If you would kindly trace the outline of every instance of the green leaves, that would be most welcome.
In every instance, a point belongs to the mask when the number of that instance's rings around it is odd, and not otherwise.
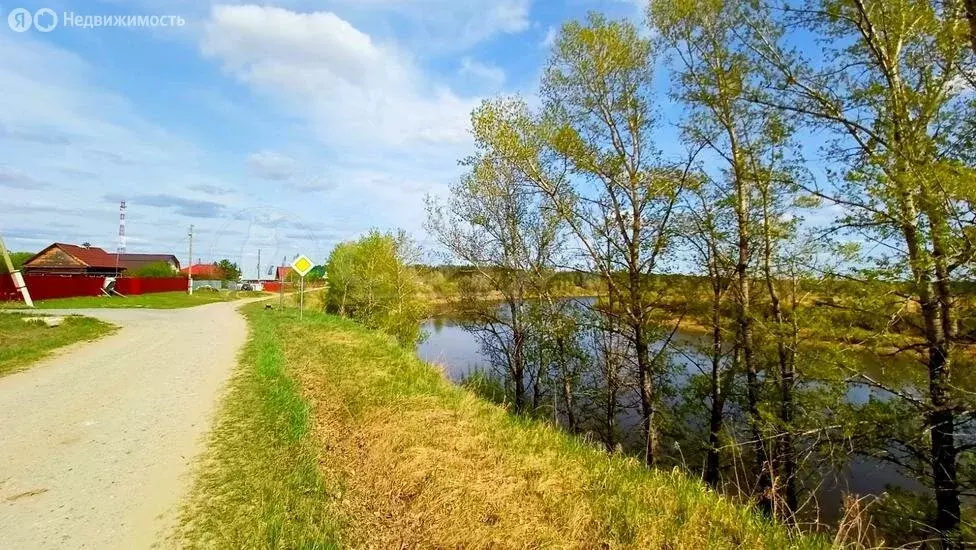
[[[373,230],[357,241],[340,243],[331,253],[326,267],[328,284],[325,307],[331,312],[349,315],[369,327],[379,329],[392,335],[403,345],[413,345],[421,338],[420,323],[427,315],[427,304],[420,295],[420,281],[410,264],[415,259],[413,245],[403,232],[396,234]]]
[[[227,259],[223,259],[216,263],[217,267],[223,275],[223,279],[229,281],[236,281],[240,279],[242,274],[241,270],[237,264]]]

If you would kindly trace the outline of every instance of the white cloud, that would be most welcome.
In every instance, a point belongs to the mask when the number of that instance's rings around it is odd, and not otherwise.
[[[530,10],[530,4],[528,0],[501,0],[493,3],[482,17],[472,19],[468,24],[463,35],[463,39],[467,43],[474,43],[484,40],[497,34],[512,34],[521,32],[529,28],[530,24],[529,14]]]
[[[46,183],[38,181],[29,175],[18,169],[3,165],[0,165],[0,187],[4,187],[16,189],[40,189],[48,186]]]
[[[188,31],[179,39],[192,40],[214,69],[222,70],[229,78],[190,86],[168,105],[142,101],[143,89],[115,84],[131,67],[100,66],[113,58],[80,45],[76,53],[29,36],[0,36],[0,83],[0,165],[9,166],[0,198],[1,224],[24,228],[49,226],[52,219],[74,223],[83,239],[112,248],[117,230],[117,203],[106,202],[105,195],[130,198],[130,234],[147,236],[141,251],[179,251],[185,247],[187,224],[195,223],[201,257],[249,255],[257,242],[267,243],[265,255],[288,249],[290,236],[242,216],[252,203],[272,207],[290,220],[326,220],[336,234],[348,238],[372,226],[387,228],[399,226],[420,236],[424,216],[423,193],[443,191],[459,172],[456,161],[470,152],[469,113],[481,100],[448,87],[459,75],[428,73],[425,61],[444,62],[482,85],[465,90],[504,84],[507,75],[499,68],[471,57],[465,69],[459,54],[477,43],[530,29],[530,0],[330,0],[336,11],[303,12],[258,5],[208,6],[211,1],[161,0],[166,9],[144,0],[123,0],[142,3],[156,11],[186,14]],[[160,45],[157,35],[131,36],[149,50]],[[245,98],[238,94],[237,83],[255,93]],[[232,139],[225,140],[223,122],[233,129]],[[251,171],[267,181],[239,177]],[[307,9],[310,3],[298,0],[289,4]],[[251,235],[254,240],[243,241],[233,235]],[[166,123],[171,111],[178,120]],[[171,132],[188,127],[183,135]]]
[[[201,47],[204,54],[222,62],[225,70],[262,93],[275,99],[292,114],[309,121],[321,141],[338,148],[378,147],[395,148],[404,146],[458,144],[467,141],[466,129],[469,112],[476,102],[460,98],[447,88],[428,81],[405,55],[393,47],[380,44],[331,12],[298,13],[279,8],[247,5],[214,7]]]
[[[542,42],[542,47],[547,48],[551,48],[555,43],[559,33],[559,29],[554,26],[550,26],[547,30],[546,34]]]
[[[271,151],[265,150],[250,155],[248,158],[248,165],[255,174],[264,179],[276,181],[286,180],[292,178],[296,173],[297,168],[295,160],[287,156]]]
[[[0,34],[0,78],[5,90],[0,96],[0,187],[0,208],[3,226],[29,230],[20,237],[11,236],[11,247],[34,251],[44,240],[55,240],[41,228],[54,228],[53,222],[70,225],[76,229],[50,230],[61,235],[58,240],[86,240],[112,248],[117,240],[118,204],[106,200],[106,196],[129,198],[141,195],[172,195],[191,202],[197,197],[184,186],[201,183],[221,185],[220,180],[203,173],[198,165],[203,155],[196,146],[141,116],[136,105],[123,96],[103,88],[94,68],[83,57],[31,37]],[[132,232],[147,227],[154,216],[165,216],[167,223],[144,244],[135,243],[134,250],[150,252],[177,252],[184,237],[183,220],[170,209],[133,202],[129,213]]]
[[[461,61],[458,73],[463,77],[469,77],[482,82],[492,88],[499,88],[505,83],[506,77],[505,71],[496,65],[480,62],[468,57],[464,57]]]
[[[328,192],[334,190],[336,186],[335,182],[327,179],[319,178],[307,178],[298,180],[292,181],[287,184],[289,188],[295,191],[306,193],[319,192]]]
[[[531,0],[334,0],[332,4],[338,12],[350,21],[356,21],[361,29],[367,28],[392,33],[404,44],[409,44],[412,50],[433,53],[440,55],[465,51],[478,44],[505,35],[517,34],[531,28]]]

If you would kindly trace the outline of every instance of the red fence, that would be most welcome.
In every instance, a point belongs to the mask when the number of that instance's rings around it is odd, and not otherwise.
[[[100,295],[104,282],[104,277],[81,275],[36,275],[25,274],[24,279],[33,300],[44,300],[48,299]],[[159,292],[182,291],[187,290],[187,280],[184,276],[172,278],[117,278],[116,291],[125,295],[135,295]],[[0,274],[0,301],[19,301],[23,298],[14,286],[10,276],[6,274]]]
[[[269,292],[276,293],[281,291],[283,284],[285,292],[291,292],[294,286],[293,284],[288,282],[284,283],[273,281],[264,281],[262,284],[263,292]]]
[[[101,293],[101,289],[104,281],[104,277],[92,277],[77,275],[24,275],[24,279],[33,300],[38,300],[82,296],[97,296]],[[20,293],[16,289],[9,274],[1,274],[0,279],[0,300],[22,300]]]
[[[161,278],[128,278],[125,277],[117,279],[115,290],[124,295],[134,295],[163,292],[186,291],[188,287],[188,282],[186,277]]]

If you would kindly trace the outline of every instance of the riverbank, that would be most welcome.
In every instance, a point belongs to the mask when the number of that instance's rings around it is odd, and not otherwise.
[[[251,336],[212,437],[210,455],[201,467],[194,495],[186,507],[182,528],[174,540],[177,546],[372,547],[612,547],[809,548],[826,546],[820,539],[791,538],[787,530],[716,494],[682,473],[648,470],[633,459],[610,455],[547,424],[514,417],[445,380],[441,374],[388,337],[368,331],[349,321],[307,311],[302,322],[295,312],[266,311],[254,305],[246,307]]]

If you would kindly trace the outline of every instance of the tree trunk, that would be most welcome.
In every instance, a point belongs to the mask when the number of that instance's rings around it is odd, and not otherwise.
[[[762,187],[763,211],[763,271],[770,303],[771,312],[776,327],[775,334],[779,372],[780,400],[778,413],[779,423],[775,452],[776,473],[779,478],[779,484],[782,488],[786,509],[780,516],[785,519],[791,518],[797,507],[797,499],[795,477],[795,464],[793,434],[794,398],[794,380],[795,376],[791,354],[786,344],[787,331],[780,297],[776,287],[772,270],[773,245],[769,209],[770,199],[768,187]],[[796,305],[794,300],[793,314],[795,323]],[[793,333],[795,339],[795,324]],[[796,290],[794,285],[794,299]]]
[[[629,273],[629,308],[628,315],[630,328],[632,332],[638,374],[639,392],[641,407],[642,430],[645,441],[645,461],[648,466],[653,466],[658,454],[658,437],[655,419],[656,412],[655,401],[654,382],[648,356],[650,347],[646,330],[641,283],[641,274],[637,269],[637,252],[631,249],[631,267]]]
[[[541,375],[545,359],[543,354],[542,347],[537,340],[537,343],[536,348],[538,352],[535,362],[535,366],[532,385],[532,409],[533,413],[537,413],[542,406],[543,394]],[[541,339],[541,335],[537,335],[537,339]]]
[[[949,390],[951,383],[951,352],[957,332],[957,323],[953,313],[953,300],[943,236],[944,219],[937,209],[927,209],[931,225],[936,228],[932,231],[933,259],[936,277],[935,288],[939,322],[937,327],[941,329],[941,341],[935,332],[937,346],[930,347],[929,362],[930,391],[935,410],[932,416],[932,451],[937,501],[937,527],[942,535],[943,548],[954,548],[961,547],[959,528],[960,524],[960,500],[956,466],[959,452],[954,439],[955,415]]]
[[[951,337],[954,324],[951,314],[951,297],[947,280],[941,276],[937,267],[937,283],[934,288],[936,295],[932,294],[933,289],[927,284],[922,290],[922,308],[929,347],[928,368],[931,408],[927,421],[931,427],[931,455],[937,510],[935,527],[940,533],[943,548],[962,548],[960,538],[960,502],[957,469],[958,451],[956,447],[954,433],[955,417],[949,392],[951,380],[950,361]],[[935,264],[941,266],[940,247],[935,246]]]
[[[721,432],[724,421],[724,403],[725,397],[722,386],[721,377],[722,344],[721,325],[721,289],[720,281],[713,288],[712,317],[712,346],[710,392],[711,400],[709,430],[709,444],[706,459],[704,481],[713,488],[718,488],[720,480],[720,454],[719,449]]]
[[[744,189],[738,191],[739,197],[738,217],[739,233],[738,245],[739,259],[736,269],[739,298],[738,311],[738,338],[747,379],[747,413],[754,442],[755,461],[757,470],[758,509],[767,514],[771,512],[771,479],[758,405],[760,398],[760,385],[754,359],[754,355],[751,310],[751,287],[748,272],[748,263],[750,255],[749,229],[745,214],[747,207]]]
[[[564,404],[568,427],[571,433],[578,433],[578,426],[576,416],[574,410],[574,399],[572,385],[569,377],[564,377],[563,384]]]
[[[921,307],[928,350],[929,403],[931,408],[927,413],[927,423],[931,430],[930,447],[936,503],[936,528],[940,534],[941,544],[944,549],[962,548],[960,537],[960,501],[957,471],[958,450],[954,438],[955,417],[949,392],[951,380],[950,354],[955,327],[952,311],[952,299],[939,224],[940,217],[929,210],[925,212],[934,228],[932,232],[933,248],[931,260],[936,272],[936,285],[932,284],[930,266],[923,259],[923,250],[919,242],[919,229],[914,223],[903,224],[902,229],[907,245],[910,266],[917,283],[918,296]],[[905,199],[903,218],[914,222],[916,212],[914,202]]]
[[[511,371],[515,392],[515,408],[517,413],[524,412],[526,404],[525,373],[525,336],[518,310],[519,305],[510,300],[509,305],[512,321],[512,335],[513,339],[511,357]]]
[[[613,318],[613,308],[615,307],[614,288],[612,284],[608,284],[608,296],[607,300],[608,310],[605,315],[606,328],[601,335],[604,349],[603,355],[606,383],[606,398],[604,416],[605,442],[608,452],[614,453],[616,444],[616,426],[617,396],[619,388],[618,372],[619,374],[614,337],[616,331]]]
[[[637,361],[639,380],[639,392],[641,404],[642,424],[642,429],[645,441],[645,461],[647,465],[653,466],[658,455],[658,440],[655,421],[654,387],[648,363],[648,354],[649,348],[643,326],[634,326],[635,340],[635,352],[637,356]]]
[[[617,395],[616,388],[608,385],[604,422],[605,426],[605,442],[608,452],[614,452],[616,445],[616,405]]]
[[[767,276],[773,316],[778,329],[776,337],[779,367],[780,396],[779,411],[780,430],[776,452],[777,472],[784,491],[784,498],[787,509],[781,517],[790,518],[797,508],[797,499],[795,477],[795,463],[792,427],[794,412],[794,382],[795,376],[792,362],[785,341],[785,324],[779,296],[775,289],[770,275]]]
[[[931,427],[931,455],[937,510],[936,523],[935,527],[940,533],[943,548],[962,548],[959,538],[960,510],[960,502],[956,466],[958,453],[954,439],[954,416],[948,394],[949,386],[949,365],[948,348],[942,336],[941,320],[935,321],[938,317],[937,304],[931,300],[923,305],[923,311],[926,318],[926,327],[929,334],[929,348],[928,369],[931,401],[932,409],[928,416],[928,422]]]

